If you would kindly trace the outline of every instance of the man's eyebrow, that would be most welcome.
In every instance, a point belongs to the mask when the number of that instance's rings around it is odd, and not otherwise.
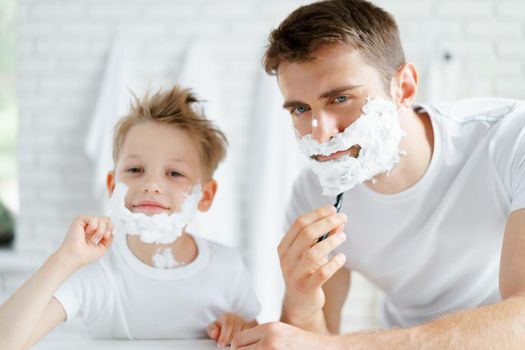
[[[330,90],[323,93],[319,96],[320,100],[322,98],[332,97],[337,95],[345,91],[352,90],[364,86],[362,85],[346,85],[344,86],[338,87]],[[283,105],[283,108],[286,109],[299,106],[301,105],[305,105],[306,103],[300,101],[294,100],[290,101],[286,101]]]
[[[301,105],[305,105],[305,103],[298,101],[293,100],[291,101],[287,101],[283,104],[283,108],[285,109],[294,108]]]
[[[319,97],[320,98],[332,97],[337,95],[345,91],[350,90],[352,90],[360,87],[363,85],[345,85],[347,86],[343,86],[335,88],[321,94]]]

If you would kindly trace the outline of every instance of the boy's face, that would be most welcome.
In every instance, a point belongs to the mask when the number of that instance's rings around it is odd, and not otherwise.
[[[178,212],[185,198],[184,194],[190,192],[192,187],[206,178],[197,147],[192,141],[188,133],[174,126],[155,122],[144,122],[131,127],[126,136],[116,165],[115,172],[108,173],[108,190],[110,194],[114,191],[115,179],[119,182],[126,184],[129,188],[125,203],[126,207],[132,212],[139,212],[149,215]],[[199,204],[199,209],[203,211],[207,210],[211,204],[216,188],[215,180],[211,180],[203,184],[203,198]]]
[[[284,61],[279,65],[277,76],[281,92],[284,98],[284,106],[291,114],[293,123],[301,138],[309,133],[318,143],[325,143],[332,137],[343,131],[360,116],[367,97],[380,97],[390,100],[394,99],[385,90],[379,72],[374,68],[363,61],[359,52],[343,44],[327,45],[311,53],[315,60],[302,62],[294,62]],[[339,152],[329,157],[319,156],[319,161],[327,160],[349,154],[355,156],[350,149],[345,152]]]

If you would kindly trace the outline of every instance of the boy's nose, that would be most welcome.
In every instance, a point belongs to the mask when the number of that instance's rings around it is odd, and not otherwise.
[[[312,117],[312,137],[319,143],[324,143],[331,139],[331,138],[339,133],[339,130],[337,124],[337,120],[335,117],[320,113],[316,116]]]
[[[151,184],[149,183],[144,186],[143,191],[149,193],[160,193],[160,187],[156,184]]]
[[[161,188],[159,184],[158,180],[155,179],[150,177],[151,178],[147,178],[143,185],[143,192],[152,193],[159,193],[161,192]]]

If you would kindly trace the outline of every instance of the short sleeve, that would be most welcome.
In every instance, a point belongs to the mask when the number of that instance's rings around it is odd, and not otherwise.
[[[510,201],[510,212],[523,208],[525,208],[525,102],[517,103],[511,112],[502,121],[495,135],[492,143],[492,147],[494,163],[509,197]]]
[[[260,311],[261,307],[257,297],[252,286],[252,282],[247,270],[240,256],[238,256],[238,261],[239,259],[237,274],[234,284],[234,290],[233,307],[232,312],[240,315],[247,320],[252,320],[256,318]]]
[[[519,151],[520,154],[514,162],[516,166],[512,170],[510,183],[511,203],[510,212],[520,209],[525,208],[525,144],[524,140],[522,140]]]
[[[71,320],[80,315],[85,323],[93,322],[101,312],[107,299],[107,288],[103,287],[107,285],[105,275],[100,263],[96,262],[81,268],[61,285],[54,295],[55,299],[61,304],[65,311],[66,315],[66,322]]]

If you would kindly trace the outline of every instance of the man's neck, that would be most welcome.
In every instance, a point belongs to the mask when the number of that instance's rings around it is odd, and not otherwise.
[[[369,181],[365,183],[367,187],[376,192],[386,194],[393,194],[401,192],[416,184],[424,175],[429,167],[433,152],[434,144],[434,133],[429,115],[426,113],[417,113],[411,109],[399,113],[399,116],[402,129],[406,132],[406,136],[402,138],[399,148],[407,154],[402,156],[399,163],[392,170],[389,175],[383,174],[375,177],[376,182]]]
[[[176,262],[182,265],[188,264],[195,260],[198,254],[198,250],[195,241],[192,236],[184,232],[173,243],[167,244],[152,244],[143,242],[138,235],[127,235],[127,243],[130,250],[136,257],[144,263],[150,266],[154,266],[152,257],[158,253],[163,252],[167,249],[170,250],[173,257]]]

